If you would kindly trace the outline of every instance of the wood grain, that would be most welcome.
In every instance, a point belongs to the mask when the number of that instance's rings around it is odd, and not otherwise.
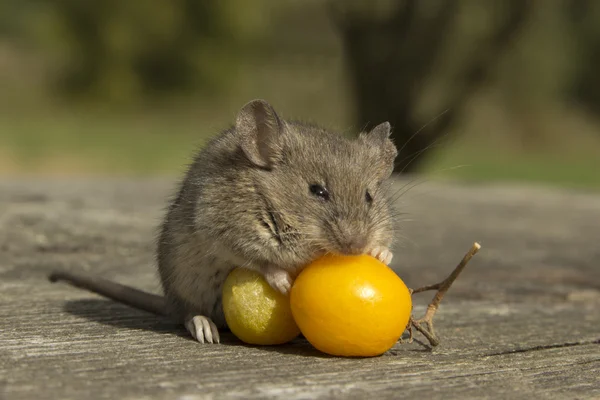
[[[227,333],[223,345],[200,345],[189,339],[183,329],[155,316],[117,304],[62,284],[50,284],[45,277],[52,268],[83,270],[158,293],[153,263],[154,235],[173,182],[153,180],[112,180],[100,181],[0,181],[0,399],[135,399],[273,398],[300,399],[325,398],[509,398],[592,399],[600,396],[600,195],[546,189],[509,186],[462,186],[432,182],[412,189],[398,199],[399,211],[405,212],[398,224],[400,243],[396,246],[393,266],[410,287],[434,283],[445,277],[475,240],[483,246],[443,300],[435,321],[442,344],[433,350],[420,343],[400,343],[380,358],[348,359],[323,356],[300,338],[288,346],[262,347],[244,346]],[[418,294],[416,314],[420,315],[433,292]],[[399,191],[407,183],[397,182]]]

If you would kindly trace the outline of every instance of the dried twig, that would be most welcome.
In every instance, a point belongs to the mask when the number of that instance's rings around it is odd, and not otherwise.
[[[411,316],[409,324],[409,341],[412,341],[413,336],[412,327],[413,327],[427,338],[431,346],[435,346],[439,345],[439,340],[435,334],[433,326],[433,318],[443,297],[453,283],[469,261],[478,251],[481,247],[479,243],[475,242],[469,251],[465,255],[461,261],[449,276],[443,281],[439,283],[422,287],[411,291],[411,294],[432,290],[437,290],[437,292],[428,306],[425,315],[421,318],[416,320]]]

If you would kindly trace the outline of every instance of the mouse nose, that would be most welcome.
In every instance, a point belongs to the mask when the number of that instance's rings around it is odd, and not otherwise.
[[[363,253],[368,243],[367,235],[361,225],[351,220],[343,219],[337,220],[337,241],[339,252],[345,255],[357,255]]]
[[[345,255],[358,255],[363,253],[367,245],[367,241],[365,237],[361,236],[355,236],[357,237],[352,237],[342,241],[341,246],[341,252]]]

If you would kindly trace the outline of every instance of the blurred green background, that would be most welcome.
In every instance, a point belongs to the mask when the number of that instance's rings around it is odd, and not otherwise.
[[[391,121],[400,151],[397,172],[420,173],[430,177],[482,181],[507,180],[600,190],[600,1],[590,0],[335,1],[315,0],[159,0],[149,1],[33,0],[0,0],[0,176],[124,175],[152,175],[180,173],[198,146],[232,122],[239,107],[253,98],[266,98],[284,117],[309,120],[350,135],[385,120]]]

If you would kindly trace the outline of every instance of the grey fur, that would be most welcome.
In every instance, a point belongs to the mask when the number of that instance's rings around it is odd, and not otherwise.
[[[263,100],[255,100],[246,104],[238,114],[235,125],[215,138],[196,156],[167,212],[160,234],[157,252],[158,268],[167,305],[166,313],[187,325],[195,315],[211,319],[218,328],[225,328],[226,324],[221,305],[221,287],[229,272],[236,267],[244,267],[260,271],[274,287],[285,292],[293,279],[303,266],[326,252],[342,254],[371,253],[389,262],[391,255],[387,250],[392,241],[392,224],[386,192],[386,182],[392,171],[397,151],[390,138],[390,125],[386,122],[352,140],[313,125],[282,120],[271,106]],[[308,189],[312,183],[327,187],[330,195],[329,202],[317,197]],[[371,204],[366,199],[367,189],[372,197]]]

